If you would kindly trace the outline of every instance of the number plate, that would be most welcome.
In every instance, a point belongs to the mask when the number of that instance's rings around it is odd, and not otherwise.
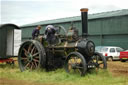
[[[121,58],[124,59],[128,59],[126,58]]]

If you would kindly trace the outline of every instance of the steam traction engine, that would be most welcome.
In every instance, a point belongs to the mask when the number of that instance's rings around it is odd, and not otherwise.
[[[87,39],[88,30],[87,27],[87,17],[88,9],[81,9],[82,21],[82,37],[79,37],[76,32],[75,34],[75,29],[72,29],[64,35],[60,34],[60,30],[65,29],[61,26],[58,26],[58,31],[56,37],[55,44],[51,45],[49,45],[43,35],[43,37],[42,41],[38,40],[33,40],[25,41],[21,46],[19,52],[18,58],[19,66],[21,71],[28,70],[32,70],[36,69],[40,67],[45,69],[47,70],[59,68],[64,66],[66,72],[70,73],[74,73],[79,74],[82,76],[84,76],[86,72],[90,69],[99,68],[105,69],[107,68],[107,64],[105,58],[100,54],[96,52],[95,51],[95,46],[93,42],[91,40]]]

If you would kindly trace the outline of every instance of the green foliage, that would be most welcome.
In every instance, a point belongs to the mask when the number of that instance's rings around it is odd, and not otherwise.
[[[32,81],[46,84],[50,84],[51,85],[51,84],[56,85],[56,84],[63,85],[127,85],[128,83],[128,77],[122,77],[124,76],[116,77],[112,76],[112,74],[106,70],[101,70],[97,71],[93,70],[89,72],[83,77],[79,76],[81,75],[70,74],[66,73],[64,69],[59,69],[55,71],[51,71],[47,72],[44,70],[40,69],[33,71],[28,71],[20,72],[19,68],[18,67],[18,66],[1,65],[0,63],[0,78],[5,78],[17,80],[21,80]]]

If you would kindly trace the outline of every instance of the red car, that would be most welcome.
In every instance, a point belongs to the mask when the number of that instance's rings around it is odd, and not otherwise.
[[[121,62],[124,62],[128,60],[128,50],[120,52],[120,58]]]

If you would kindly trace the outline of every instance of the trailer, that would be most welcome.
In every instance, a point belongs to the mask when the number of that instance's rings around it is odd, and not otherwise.
[[[13,24],[3,24],[1,25],[0,26],[0,63],[5,63],[3,62],[9,63],[13,63],[15,60],[13,58],[18,56],[18,53],[21,42],[21,31],[19,27]]]

